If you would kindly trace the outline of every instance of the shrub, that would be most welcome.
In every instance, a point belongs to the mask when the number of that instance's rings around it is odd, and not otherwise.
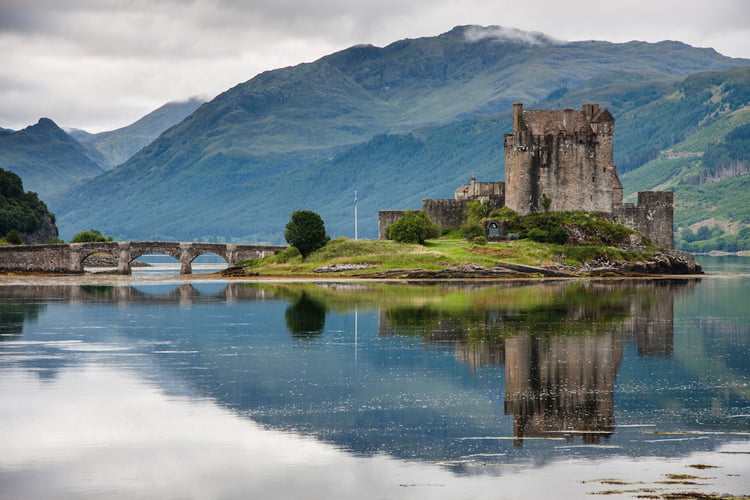
[[[293,246],[289,246],[289,247],[282,251],[276,254],[272,258],[273,262],[281,264],[289,262],[293,258],[301,256],[299,249]]]
[[[409,210],[406,214],[389,227],[387,235],[389,239],[404,243],[413,243],[424,244],[426,239],[438,237],[440,230],[438,226],[431,221],[429,217],[425,212]]]
[[[284,235],[286,240],[289,245],[296,247],[304,258],[314,251],[324,246],[331,239],[326,232],[323,220],[317,213],[309,210],[300,210],[292,213],[290,220],[286,225],[286,229]]]
[[[11,245],[23,245],[23,240],[21,234],[17,230],[13,229],[8,232],[5,238],[6,242]]]
[[[477,223],[468,222],[461,227],[461,233],[462,237],[468,240],[471,240],[477,237],[485,237],[485,230],[481,224]]]
[[[91,229],[91,230],[79,232],[71,238],[70,243],[98,242],[102,242],[113,241],[113,238],[111,236],[105,237],[102,233],[97,230]]]
[[[534,241],[541,242],[547,242],[550,234],[546,231],[538,227],[534,227],[527,231],[526,236]]]
[[[489,215],[489,218],[499,220],[503,220],[508,222],[507,230],[510,232],[520,232],[522,229],[520,221],[521,221],[521,216],[515,211],[507,207],[502,207],[502,208],[493,210]]]

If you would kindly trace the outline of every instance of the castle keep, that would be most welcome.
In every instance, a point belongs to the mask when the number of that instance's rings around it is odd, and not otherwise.
[[[569,211],[578,210],[605,213],[613,221],[640,232],[661,249],[673,249],[673,192],[640,192],[637,204],[623,204],[623,190],[613,160],[614,118],[607,109],[600,109],[598,104],[584,104],[581,110],[523,110],[523,103],[515,103],[513,110],[513,133],[504,135],[505,163],[505,182],[477,182],[473,174],[470,182],[456,189],[452,200],[423,200],[423,209],[437,225],[443,228],[455,228],[466,222],[468,201],[480,199],[494,208],[506,206],[523,215],[544,211]],[[386,239],[388,227],[406,212],[402,211],[379,211],[379,238]]]
[[[513,133],[504,135],[505,156],[506,206],[524,215],[543,211],[542,203],[545,197],[551,200],[550,211],[580,210],[611,213],[614,205],[622,203],[622,190],[613,161],[614,119],[607,109],[601,110],[597,104],[585,104],[581,111],[566,109],[562,111],[534,110],[524,112],[522,103],[515,103],[513,111]]]

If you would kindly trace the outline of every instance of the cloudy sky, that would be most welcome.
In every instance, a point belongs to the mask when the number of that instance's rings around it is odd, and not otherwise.
[[[700,47],[711,47],[728,56],[750,58],[750,2],[746,0],[579,0],[353,0],[0,0],[0,127],[19,129],[34,123],[42,116],[52,118],[58,125],[98,132],[125,126],[164,103],[196,96],[209,98],[263,71],[310,61],[355,44],[367,43],[382,46],[399,39],[439,35],[457,25],[498,25],[543,33],[562,40],[656,41],[679,40]]]

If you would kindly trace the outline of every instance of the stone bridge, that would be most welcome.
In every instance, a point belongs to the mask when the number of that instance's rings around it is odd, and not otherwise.
[[[286,246],[230,244],[191,242],[101,242],[66,244],[34,245],[0,247],[0,270],[11,271],[68,273],[84,273],[84,260],[96,253],[107,253],[118,259],[117,273],[126,275],[131,273],[131,262],[138,257],[149,254],[166,254],[178,260],[181,264],[180,274],[192,274],[192,261],[201,254],[212,253],[218,255],[226,260],[229,266],[236,265],[247,259],[269,256],[285,249]]]

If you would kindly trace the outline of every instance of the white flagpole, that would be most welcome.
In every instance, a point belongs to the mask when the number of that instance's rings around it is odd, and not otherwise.
[[[358,201],[357,196],[357,192],[355,189],[354,194],[354,239],[357,240],[358,238],[358,220],[357,209],[358,209],[357,205]]]

